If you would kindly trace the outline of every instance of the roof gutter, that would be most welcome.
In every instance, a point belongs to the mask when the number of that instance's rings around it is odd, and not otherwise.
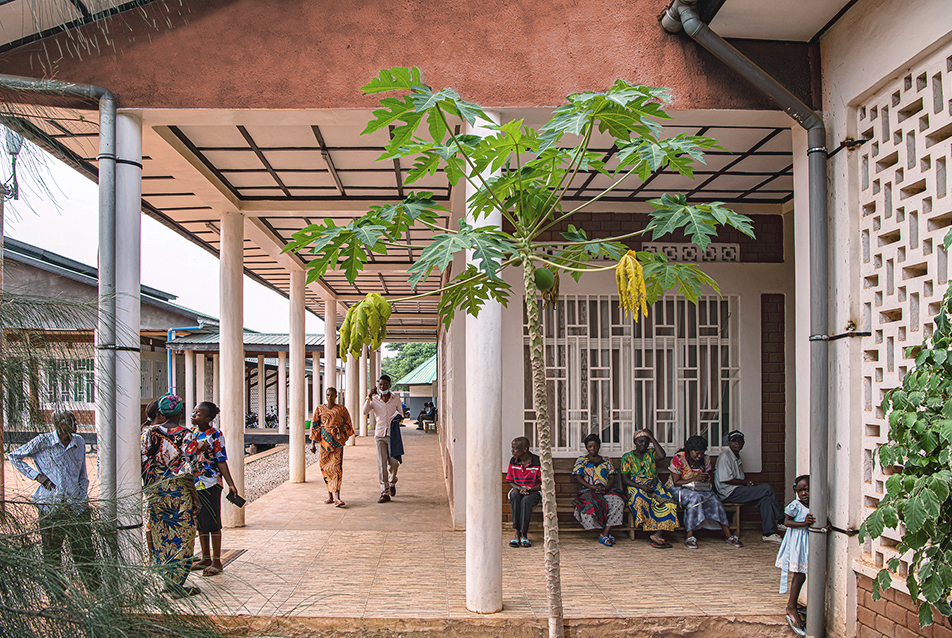
[[[0,86],[7,90],[26,93],[75,97],[99,102],[99,244],[98,267],[99,289],[98,322],[96,334],[96,379],[97,383],[96,418],[100,451],[100,498],[110,511],[106,513],[108,520],[115,520],[117,490],[116,381],[116,111],[116,99],[109,90],[99,86],[0,74]]]
[[[810,435],[811,511],[817,520],[810,528],[809,558],[810,580],[806,634],[812,638],[820,638],[825,635],[827,572],[827,538],[824,532],[828,524],[829,488],[828,479],[829,431],[829,360],[828,311],[830,282],[829,262],[826,131],[821,116],[702,22],[696,8],[697,0],[675,0],[661,17],[662,27],[671,34],[682,30],[704,48],[777,102],[808,134],[809,183],[810,279]]]

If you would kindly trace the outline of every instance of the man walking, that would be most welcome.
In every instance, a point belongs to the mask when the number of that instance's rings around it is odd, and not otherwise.
[[[740,452],[745,445],[745,435],[736,429],[728,433],[728,443],[729,449],[718,456],[715,469],[715,489],[720,499],[725,503],[755,504],[760,510],[762,521],[763,541],[780,543],[783,539],[777,532],[777,523],[783,512],[773,487],[768,484],[757,485],[751,481],[746,481]]]
[[[376,448],[378,465],[378,476],[380,484],[381,493],[378,503],[388,503],[396,493],[397,470],[400,462],[390,456],[390,430],[392,417],[396,414],[403,414],[401,400],[390,392],[391,378],[387,375],[382,375],[379,379],[377,385],[369,391],[362,408],[362,413],[366,415],[372,412],[375,418],[375,431],[374,436]]]
[[[57,567],[61,563],[63,544],[68,540],[72,559],[87,587],[95,586],[94,553],[91,536],[90,515],[87,499],[89,482],[85,462],[85,442],[76,432],[76,419],[72,411],[61,411],[53,414],[54,432],[41,434],[9,453],[9,461],[23,476],[40,484],[31,498],[39,511],[38,526],[40,530],[44,559]],[[32,458],[35,469],[25,462],[26,457]]]

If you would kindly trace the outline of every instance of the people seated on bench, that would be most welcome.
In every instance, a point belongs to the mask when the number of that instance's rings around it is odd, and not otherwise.
[[[714,484],[715,490],[722,502],[755,505],[759,508],[762,519],[762,541],[781,543],[782,539],[777,533],[777,524],[783,513],[774,489],[770,484],[758,485],[751,481],[746,481],[740,452],[745,445],[745,435],[737,429],[727,434],[729,451],[726,451],[718,456],[715,467]]]
[[[518,437],[512,440],[511,447],[512,457],[510,461],[506,479],[512,487],[509,493],[509,498],[515,536],[509,543],[510,547],[531,547],[531,543],[527,537],[527,532],[533,508],[541,502],[541,465],[539,457],[529,451],[530,441],[525,437]]]
[[[573,468],[572,473],[581,489],[573,504],[575,508],[574,516],[586,530],[600,530],[598,542],[607,546],[614,546],[615,540],[611,533],[611,527],[623,525],[624,501],[616,485],[617,473],[610,459],[599,455],[601,441],[597,434],[591,433],[583,440],[587,454],[578,458]]]
[[[418,425],[417,430],[424,430],[424,421],[435,422],[435,405],[431,402],[425,402],[423,409],[419,414],[417,419]]]
[[[670,475],[667,485],[671,490],[677,503],[683,510],[684,526],[687,531],[686,546],[690,549],[697,549],[697,540],[693,533],[698,529],[721,529],[727,544],[740,548],[742,544],[737,536],[731,534],[728,524],[727,514],[720,500],[713,491],[711,484],[712,470],[709,457],[706,456],[707,442],[705,438],[695,435],[688,438],[684,446],[673,458],[669,467]]]
[[[621,480],[627,495],[627,503],[634,518],[634,528],[652,532],[648,540],[652,547],[663,549],[672,547],[663,534],[665,530],[674,530],[678,527],[677,507],[669,490],[658,481],[656,461],[665,459],[665,451],[648,429],[642,429],[634,433],[634,449],[623,456],[621,463]]]

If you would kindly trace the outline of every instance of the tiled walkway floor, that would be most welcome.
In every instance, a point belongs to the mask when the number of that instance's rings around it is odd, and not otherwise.
[[[317,464],[309,467],[306,484],[285,484],[248,506],[245,528],[224,530],[224,547],[248,550],[215,578],[190,577],[200,586],[220,614],[285,615],[312,617],[453,619],[475,617],[465,606],[465,532],[452,531],[436,438],[405,427],[406,457],[400,471],[397,497],[390,504],[376,504],[379,493],[372,440],[359,439],[356,447],[346,447],[343,492],[346,510],[323,504],[326,494]],[[787,596],[778,595],[779,571],[773,565],[778,545],[766,543],[751,529],[745,549],[735,550],[716,537],[702,537],[699,551],[686,550],[679,535],[672,550],[652,550],[642,536],[634,542],[623,539],[612,549],[597,544],[593,534],[565,534],[561,546],[563,594],[566,618],[610,618],[706,616],[768,616],[782,619]],[[546,610],[542,548],[540,542],[530,549],[504,549],[503,611],[494,618],[545,618]]]

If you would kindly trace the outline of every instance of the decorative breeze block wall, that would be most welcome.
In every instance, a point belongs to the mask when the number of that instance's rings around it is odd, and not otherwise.
[[[864,410],[863,414],[864,454],[864,517],[877,507],[885,492],[884,483],[891,470],[873,463],[873,450],[886,441],[889,426],[880,407],[885,392],[898,386],[913,362],[905,357],[905,348],[921,344],[932,332],[934,319],[948,282],[948,255],[941,245],[952,221],[948,179],[952,130],[952,43],[894,78],[856,109],[858,135],[869,140],[859,149],[858,212],[860,217],[863,329],[872,331],[872,337],[864,340]],[[889,529],[880,540],[864,544],[864,559],[879,568],[896,553],[899,531]],[[907,562],[902,562],[900,574],[905,576]]]

